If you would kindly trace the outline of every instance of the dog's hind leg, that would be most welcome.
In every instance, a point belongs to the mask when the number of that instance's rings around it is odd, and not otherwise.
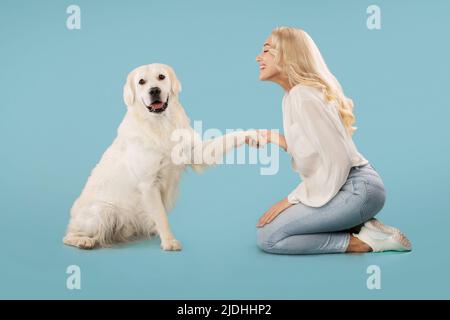
[[[96,242],[95,238],[74,233],[68,233],[63,239],[64,244],[71,246],[77,247],[81,249],[92,249],[96,246]]]
[[[67,232],[63,240],[64,244],[77,247],[81,249],[92,249],[98,246],[105,246],[111,241],[113,236],[115,219],[111,211],[112,209],[108,206],[100,204],[96,204],[84,208],[72,214],[72,217],[68,227]]]

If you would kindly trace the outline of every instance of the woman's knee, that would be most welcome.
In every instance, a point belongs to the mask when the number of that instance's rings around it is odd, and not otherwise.
[[[265,226],[257,229],[257,246],[262,250],[268,253],[283,253],[283,240],[290,236],[280,229],[275,230],[268,225]]]
[[[257,232],[257,244],[259,248],[263,251],[267,253],[278,254],[311,254],[311,246],[314,247],[314,244],[309,243],[308,239],[311,235],[295,235],[295,246],[293,246],[293,242],[289,241],[293,236],[284,235],[284,237],[275,235],[275,237],[271,234],[260,228]]]
[[[269,229],[267,225],[266,226],[258,228],[257,231],[257,246],[262,250],[267,252],[271,252],[274,246],[275,242],[273,242],[273,232]]]

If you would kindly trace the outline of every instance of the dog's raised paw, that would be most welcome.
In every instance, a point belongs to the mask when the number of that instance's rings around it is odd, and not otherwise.
[[[83,236],[73,236],[67,235],[63,240],[64,244],[77,247],[81,249],[93,249],[95,246],[95,239],[89,237]]]
[[[174,239],[170,239],[161,243],[161,248],[166,251],[178,251],[182,250],[182,248],[181,244],[178,240]]]

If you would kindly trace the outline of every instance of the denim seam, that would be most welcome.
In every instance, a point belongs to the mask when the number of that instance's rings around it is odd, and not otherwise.
[[[372,187],[378,188],[378,189],[382,191],[384,190],[384,186],[383,186],[378,183],[370,183],[370,181],[365,182]]]
[[[365,191],[365,195],[362,206],[361,205],[360,211],[360,215],[361,223],[365,222],[364,217],[365,210],[368,205],[369,196],[369,192],[370,192],[368,187],[366,186],[370,183],[367,182],[369,181],[363,180],[363,184]]]

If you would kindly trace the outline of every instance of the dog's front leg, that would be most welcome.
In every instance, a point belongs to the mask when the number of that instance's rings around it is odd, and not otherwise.
[[[209,140],[200,141],[196,141],[194,148],[194,154],[196,154],[198,160],[198,157],[201,152],[201,158],[205,164],[209,165],[213,165],[217,163],[222,159],[224,155],[231,151],[233,148],[237,148],[243,145],[245,142],[246,137],[250,137],[252,134],[256,136],[256,131],[240,131],[231,133]]]
[[[151,219],[155,222],[157,232],[160,237],[161,241],[161,246],[163,250],[172,251],[176,251],[181,250],[181,243],[177,240],[175,238],[170,228],[169,223],[167,216],[166,211],[161,198],[161,193],[159,189],[153,185],[145,184],[141,184],[139,187],[141,192],[142,198],[142,204],[146,212],[150,215]]]

